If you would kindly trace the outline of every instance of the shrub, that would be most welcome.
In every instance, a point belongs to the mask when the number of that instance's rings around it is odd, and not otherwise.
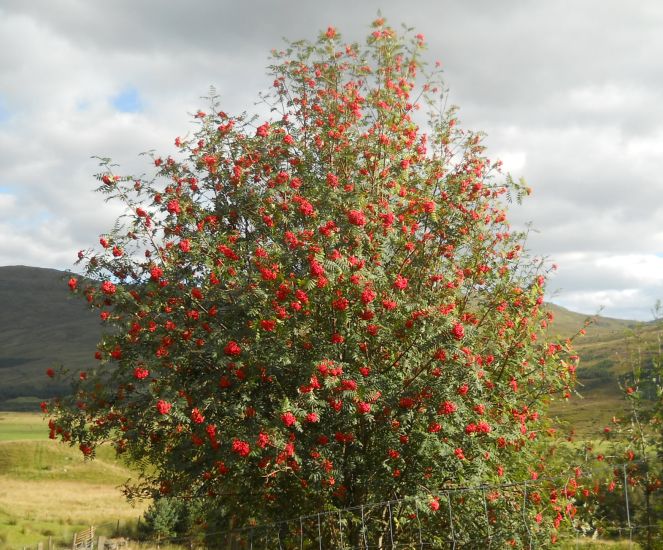
[[[427,516],[431,540],[444,536],[446,512],[439,505],[444,485],[524,480],[545,470],[538,443],[546,437],[544,414],[548,396],[569,391],[576,370],[564,344],[545,342],[540,330],[551,320],[543,306],[546,266],[524,254],[523,235],[510,230],[505,206],[530,192],[523,183],[499,175],[499,164],[485,157],[481,134],[460,129],[454,109],[440,110],[439,70],[427,71],[420,58],[424,40],[407,32],[403,38],[379,19],[364,45],[342,43],[337,30],[329,28],[316,43],[296,42],[273,54],[273,91],[263,98],[275,118],[267,120],[227,114],[213,98],[209,111],[195,114],[198,130],[190,138],[176,138],[177,156],[154,157],[155,178],[116,175],[104,159],[99,191],[126,206],[126,214],[100,242],[102,249],[79,253],[92,285],[73,277],[69,286],[98,310],[108,329],[96,353],[99,367],[79,375],[73,397],[56,401],[50,432],[92,456],[98,442],[108,440],[143,468],[143,484],[134,490],[206,500],[217,525],[227,528],[408,496],[416,506],[398,520],[398,530],[411,528],[418,513]],[[523,494],[497,493],[491,501],[491,517],[512,525],[511,536],[544,539],[561,524],[561,501],[530,494],[526,530],[520,511]],[[469,501],[457,510],[457,522],[475,526],[485,514],[483,503]],[[375,518],[376,530],[392,529],[384,507]],[[428,130],[423,130],[419,107],[430,108]],[[349,537],[357,542],[362,535],[356,528]]]

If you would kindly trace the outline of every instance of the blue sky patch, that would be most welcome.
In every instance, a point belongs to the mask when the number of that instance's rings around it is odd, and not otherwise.
[[[9,120],[10,116],[10,112],[8,108],[7,104],[1,94],[0,97],[0,124],[5,122]]]
[[[77,101],[76,105],[76,109],[78,112],[82,112],[87,111],[91,104],[90,100],[85,99],[81,99]]]
[[[111,99],[111,103],[118,111],[126,113],[136,113],[142,111],[142,102],[138,91],[134,88],[126,88]]]

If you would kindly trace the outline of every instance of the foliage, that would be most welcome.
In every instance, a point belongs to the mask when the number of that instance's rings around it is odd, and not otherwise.
[[[157,173],[150,179],[116,175],[104,158],[99,191],[126,206],[126,214],[100,242],[102,250],[79,253],[92,285],[72,278],[69,286],[98,310],[108,329],[97,350],[98,367],[78,376],[73,397],[54,401],[51,435],[74,444],[90,457],[99,443],[108,440],[142,468],[142,483],[127,490],[131,493],[207,499],[219,525],[229,528],[404,497],[415,497],[417,509],[399,519],[398,529],[410,529],[418,515],[427,515],[432,536],[443,536],[446,518],[440,495],[444,486],[520,480],[547,472],[539,450],[546,437],[545,404],[552,394],[570,394],[576,363],[565,344],[545,341],[542,331],[550,319],[543,306],[546,266],[524,254],[523,235],[509,229],[505,204],[530,192],[485,157],[481,134],[460,129],[454,108],[443,110],[438,67],[429,72],[420,59],[424,38],[406,31],[403,38],[379,19],[364,45],[343,45],[336,29],[329,28],[316,43],[296,42],[273,54],[273,90],[262,98],[275,118],[268,120],[224,113],[212,97],[210,111],[195,114],[198,129],[191,137],[175,139],[178,155],[153,158]],[[492,497],[493,517],[514,524],[513,538],[548,539],[564,518],[563,497],[547,491],[528,494],[529,504],[498,490]],[[479,500],[463,509],[457,520],[473,527],[485,516]],[[393,529],[384,508],[372,521],[378,531]],[[427,129],[419,108],[429,108]],[[523,514],[532,522],[524,532]]]
[[[171,538],[179,534],[183,534],[182,525],[185,521],[186,509],[183,501],[174,498],[166,497],[162,497],[154,500],[143,516],[144,521],[140,524],[141,530],[141,534],[154,539]]]
[[[583,505],[587,510],[586,519],[590,525],[613,536],[627,527],[636,526],[630,535],[646,549],[660,548],[659,541],[663,526],[663,327],[660,317],[660,306],[656,306],[657,320],[650,326],[637,328],[624,343],[621,361],[627,372],[621,378],[621,390],[626,404],[624,414],[613,416],[610,424],[603,429],[603,442],[596,448],[590,446],[586,449],[588,461],[588,486],[593,485],[593,491],[583,496]]]

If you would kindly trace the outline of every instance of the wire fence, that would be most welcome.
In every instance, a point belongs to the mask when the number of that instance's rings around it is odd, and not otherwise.
[[[552,520],[566,548],[583,548],[588,540],[621,540],[630,548],[648,550],[663,549],[663,490],[660,479],[649,475],[650,466],[642,461],[606,467],[607,475],[586,477],[577,474],[562,478],[539,478],[520,482],[463,486],[446,486],[437,491],[434,499],[425,500],[408,497],[325,511],[276,522],[201,533],[192,536],[164,537],[150,541],[153,547],[177,545],[187,548],[223,548],[227,550],[324,550],[414,549],[443,548],[456,549],[547,548],[552,544],[550,525]]]
[[[663,549],[663,483],[660,477],[662,464],[643,461],[633,461],[625,463],[607,466],[610,476],[604,480],[603,488],[596,478],[588,478],[585,489],[576,492],[576,501],[580,509],[573,519],[572,526],[577,538],[584,534],[603,539],[617,539],[627,541],[630,549],[638,547],[648,550]]]
[[[553,519],[567,548],[580,548],[588,539],[622,540],[631,548],[654,549],[663,548],[663,489],[641,475],[649,469],[646,463],[629,463],[615,466],[610,477],[602,483],[592,478],[542,478],[514,483],[446,487],[437,492],[435,508],[431,508],[430,503],[410,497],[326,511],[277,522],[205,533],[205,545],[232,550],[280,549],[321,550],[447,548],[454,549],[477,548],[496,549],[514,546],[520,548],[546,548],[551,545],[550,530],[537,510],[543,498],[554,510],[557,490],[569,499]],[[160,540],[196,548],[196,538],[180,537]]]

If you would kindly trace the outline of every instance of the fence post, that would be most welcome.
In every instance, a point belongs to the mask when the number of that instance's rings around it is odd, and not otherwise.
[[[453,518],[452,506],[451,501],[451,497],[452,493],[450,491],[446,491],[448,506],[450,522],[450,526],[452,538],[452,544],[453,544],[452,548],[455,549],[456,547],[456,536]]]
[[[624,490],[625,502],[627,517],[627,523],[629,531],[629,541],[633,540],[632,539],[632,533],[633,533],[630,515],[630,508],[628,494],[628,481],[626,469],[626,464],[622,465],[624,477]]]
[[[391,547],[393,548],[394,546],[393,522],[391,503],[392,502],[388,502],[389,525]]]

